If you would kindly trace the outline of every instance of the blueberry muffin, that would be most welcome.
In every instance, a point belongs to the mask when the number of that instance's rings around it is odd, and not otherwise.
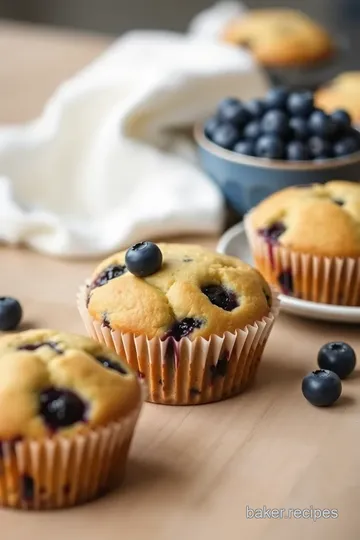
[[[349,113],[355,123],[360,123],[360,71],[355,71],[351,72],[345,72],[335,78],[327,84],[320,88],[315,95],[316,105],[330,113],[339,108],[344,109]]]
[[[5,506],[25,508],[48,508],[70,506],[94,497],[109,487],[113,480],[119,480],[123,474],[130,443],[141,404],[141,389],[137,377],[116,354],[102,345],[88,338],[46,330],[32,330],[0,338],[0,503]]]
[[[108,343],[112,342],[114,347],[148,383],[150,392],[149,400],[161,403],[191,403],[211,401],[224,397],[222,390],[228,395],[238,392],[253,372],[240,369],[238,362],[256,365],[273,319],[271,290],[259,273],[238,259],[214,253],[199,246],[174,244],[162,244],[156,246],[148,241],[136,245],[107,259],[96,268],[85,293],[79,299],[79,308],[90,334],[94,337]],[[245,339],[244,332],[263,320],[267,320],[262,338],[250,351],[250,355],[239,357],[239,346],[234,343]],[[133,258],[138,260],[139,268],[133,265]],[[213,384],[219,377],[219,385]],[[151,262],[151,251],[155,258]]]
[[[270,196],[249,213],[246,219],[246,228],[257,267],[269,282],[280,288],[283,293],[311,301],[343,305],[360,305],[360,184],[342,181],[333,181],[326,184],[294,187],[285,189]]]
[[[268,67],[297,66],[307,65],[331,56],[333,46],[331,38],[324,29],[301,12],[296,10],[272,8],[274,9],[266,9],[252,10],[229,23],[224,30],[223,39],[227,42],[248,48],[260,63]]]

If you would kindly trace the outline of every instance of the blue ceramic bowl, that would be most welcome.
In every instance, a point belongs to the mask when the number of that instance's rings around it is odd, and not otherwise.
[[[241,155],[222,148],[210,141],[204,134],[202,125],[196,125],[195,130],[195,139],[198,145],[200,161],[203,169],[220,188],[230,206],[239,214],[243,215],[271,194],[284,188],[294,185],[317,183],[324,183],[331,180],[339,180],[360,181],[360,151],[343,158],[335,158],[320,162],[305,161],[301,162],[291,162],[279,160],[271,160]]]

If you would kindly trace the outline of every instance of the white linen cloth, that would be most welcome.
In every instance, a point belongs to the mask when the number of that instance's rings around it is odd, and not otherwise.
[[[8,243],[23,243],[38,251],[58,256],[74,257],[103,255],[143,239],[189,233],[215,233],[219,231],[223,218],[223,200],[218,190],[198,167],[190,138],[186,138],[181,130],[210,114],[218,100],[229,94],[236,94],[246,99],[264,92],[267,86],[265,78],[248,54],[234,47],[221,44],[213,39],[218,24],[240,7],[231,2],[216,7],[195,18],[188,34],[153,31],[132,32],[121,38],[88,67],[60,87],[48,102],[41,117],[28,124],[0,127],[0,241]]]

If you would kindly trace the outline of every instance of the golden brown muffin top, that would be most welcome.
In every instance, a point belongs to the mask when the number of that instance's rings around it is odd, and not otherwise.
[[[270,238],[277,243],[297,252],[308,253],[313,255],[335,257],[360,257],[360,184],[342,181],[333,181],[322,185],[316,184],[308,186],[291,187],[278,192],[267,198],[248,214],[250,226],[261,234]]]
[[[224,30],[223,39],[228,42],[249,48],[260,63],[269,66],[286,66],[307,64],[324,58],[330,55],[333,49],[331,38],[324,29],[300,11],[289,9],[267,9],[251,10],[246,14],[230,22]]]
[[[360,123],[360,71],[355,71],[351,72],[344,72],[322,87],[315,93],[315,101],[317,106],[330,113],[339,108],[347,110],[354,122]]]
[[[136,376],[116,354],[89,338],[50,330],[30,330],[0,338],[0,440],[10,440],[20,438],[40,438],[57,434],[68,436],[107,424],[120,419],[136,408],[141,398],[140,386]]]
[[[213,334],[222,335],[227,331],[233,332],[257,321],[270,313],[271,293],[267,284],[258,272],[238,259],[216,253],[197,245],[169,244],[159,244],[163,257],[163,264],[159,271],[145,278],[138,278],[127,271],[125,264],[125,251],[116,254],[103,261],[95,270],[90,288],[88,311],[92,317],[113,329],[122,332],[161,338],[172,337],[177,340],[187,336],[192,340],[200,336],[207,338]]]

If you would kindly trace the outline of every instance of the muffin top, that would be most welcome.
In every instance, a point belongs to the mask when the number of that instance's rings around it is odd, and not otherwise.
[[[151,275],[143,278],[136,277],[127,270],[125,263],[125,251],[116,254],[103,261],[95,271],[89,288],[88,311],[92,317],[113,329],[126,333],[162,338],[173,337],[176,341],[186,336],[193,340],[200,336],[207,338],[213,334],[222,335],[226,331],[232,332],[258,320],[269,314],[271,302],[271,293],[268,285],[257,271],[238,259],[218,254],[196,245],[171,244],[159,244],[163,258],[162,264],[159,270]]]
[[[31,330],[0,338],[0,440],[11,440],[19,438],[38,438],[59,434],[67,436],[106,424],[124,417],[140,403],[141,393],[138,379],[125,364],[121,362],[118,356],[101,345],[88,338],[49,330]]]
[[[315,94],[316,105],[328,112],[332,112],[336,109],[341,108],[347,110],[355,122],[360,122],[360,71],[355,71],[351,72],[344,72],[325,85],[319,88]]]
[[[303,13],[297,10],[272,8],[274,9],[266,9],[252,10],[229,23],[224,30],[223,37],[225,41],[243,46],[249,49],[262,64],[270,66],[295,66],[313,62],[329,56],[333,48],[332,42],[327,32]]]
[[[307,253],[320,256],[339,257],[360,257],[360,184],[342,181],[333,181],[322,185],[317,184],[306,186],[290,187],[272,195],[262,202],[248,214],[250,226],[271,243],[281,245],[298,252]]]

